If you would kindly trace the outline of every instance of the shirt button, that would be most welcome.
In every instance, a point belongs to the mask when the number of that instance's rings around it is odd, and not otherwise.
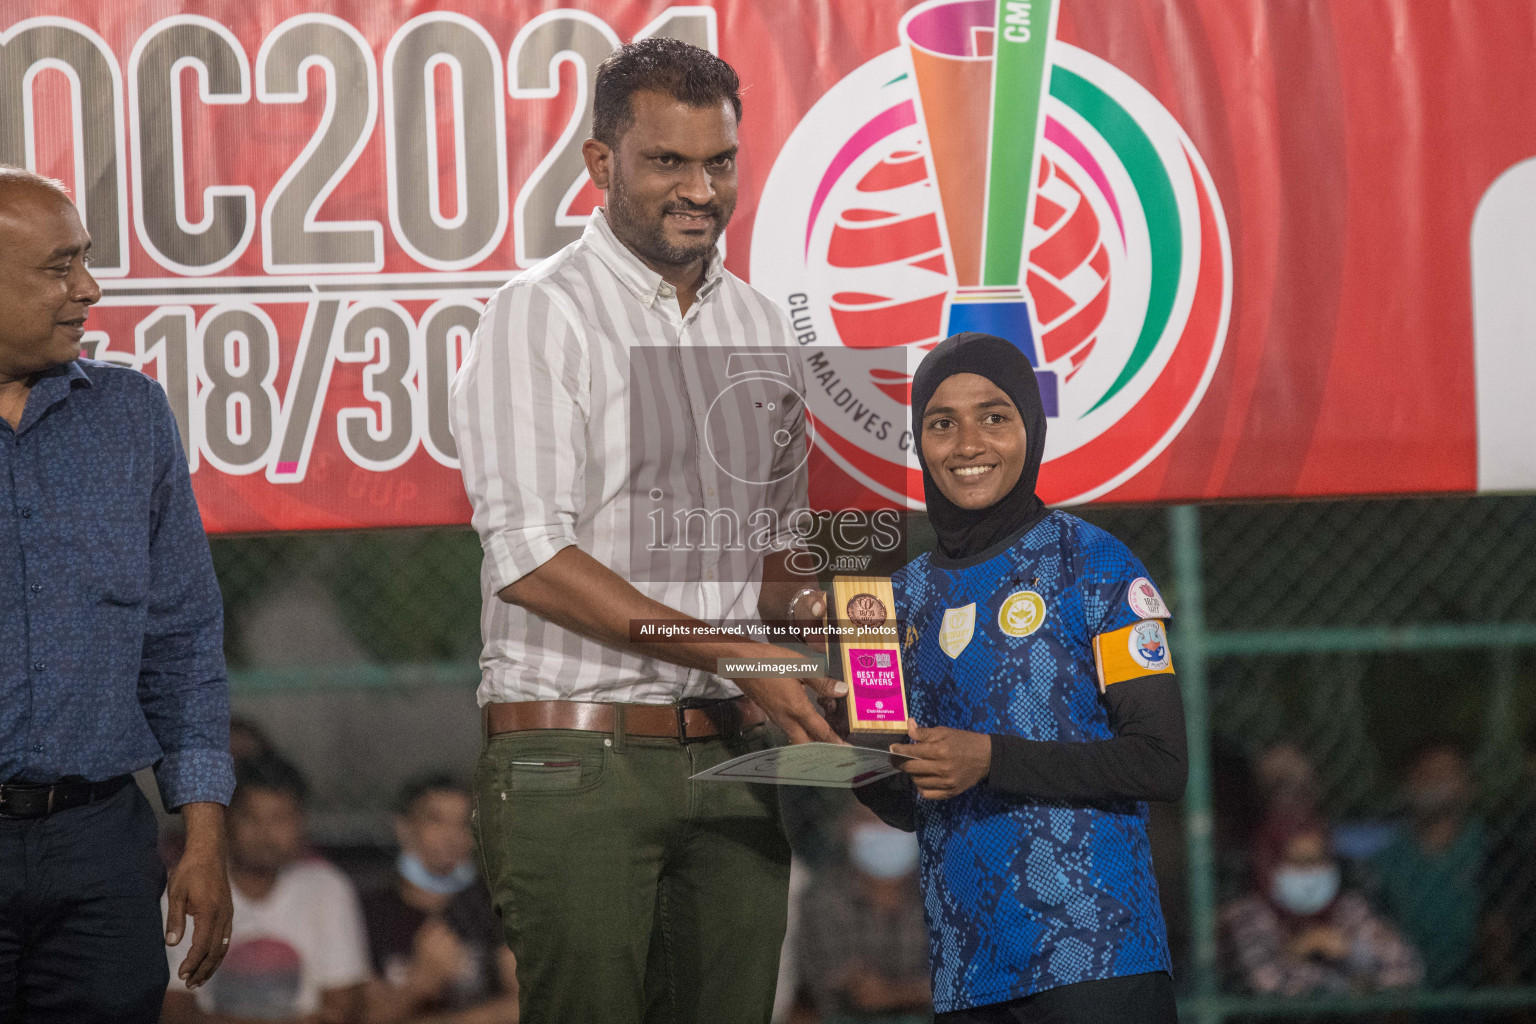
[[[34,746],[34,752],[41,753],[45,750],[43,744],[39,743]]]
[[[25,519],[30,519],[32,516],[32,509],[29,507],[25,507],[20,510],[21,517]]]
[[[29,587],[33,593],[40,593],[44,586],[40,583],[34,583]]]
[[[36,661],[33,666],[34,670],[38,672],[43,672],[46,668],[46,662],[42,661]]]

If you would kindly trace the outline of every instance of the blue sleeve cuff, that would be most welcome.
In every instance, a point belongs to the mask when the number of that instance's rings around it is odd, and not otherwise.
[[[176,810],[186,803],[197,802],[212,802],[227,806],[233,793],[235,783],[232,759],[227,749],[189,749],[166,753],[154,770],[163,803],[168,810]]]

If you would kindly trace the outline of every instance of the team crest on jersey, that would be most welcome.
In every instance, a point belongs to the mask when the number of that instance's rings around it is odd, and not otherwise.
[[[1132,610],[1142,619],[1162,619],[1170,617],[1170,612],[1166,603],[1150,580],[1144,577],[1139,577],[1130,583],[1127,594],[1127,601]]]
[[[964,606],[945,610],[939,634],[939,644],[944,653],[953,659],[957,658],[969,643],[974,633],[976,604],[972,602]]]
[[[1128,642],[1129,652],[1133,660],[1144,668],[1155,671],[1160,671],[1169,667],[1170,659],[1167,637],[1161,622],[1154,620],[1137,624],[1131,629]]]
[[[1043,624],[1046,614],[1046,606],[1040,595],[1035,592],[1026,590],[1013,593],[1007,597],[1000,607],[998,618],[998,626],[1003,633],[1016,637],[1025,637],[1031,635]]]

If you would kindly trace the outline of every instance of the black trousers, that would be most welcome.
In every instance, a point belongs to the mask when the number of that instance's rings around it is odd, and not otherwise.
[[[160,904],[167,877],[157,852],[157,824],[149,803],[136,785],[128,785],[108,798],[38,819],[0,819],[0,1024],[154,1024],[158,1019],[169,977]]]
[[[1022,999],[936,1015],[936,1024],[1177,1024],[1176,1000],[1171,977],[1165,972],[1158,972],[1080,983],[1047,990]]]

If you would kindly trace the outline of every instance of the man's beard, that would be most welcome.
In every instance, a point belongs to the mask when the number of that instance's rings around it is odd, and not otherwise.
[[[649,262],[665,266],[684,266],[700,259],[707,259],[727,225],[732,211],[714,203],[701,206],[685,201],[669,201],[663,206],[660,219],[648,223],[641,212],[632,204],[620,177],[616,173],[610,180],[604,201],[610,225],[621,239]],[[665,233],[665,216],[670,212],[705,213],[713,216],[712,229],[706,240],[687,245],[677,245],[668,240]]]

